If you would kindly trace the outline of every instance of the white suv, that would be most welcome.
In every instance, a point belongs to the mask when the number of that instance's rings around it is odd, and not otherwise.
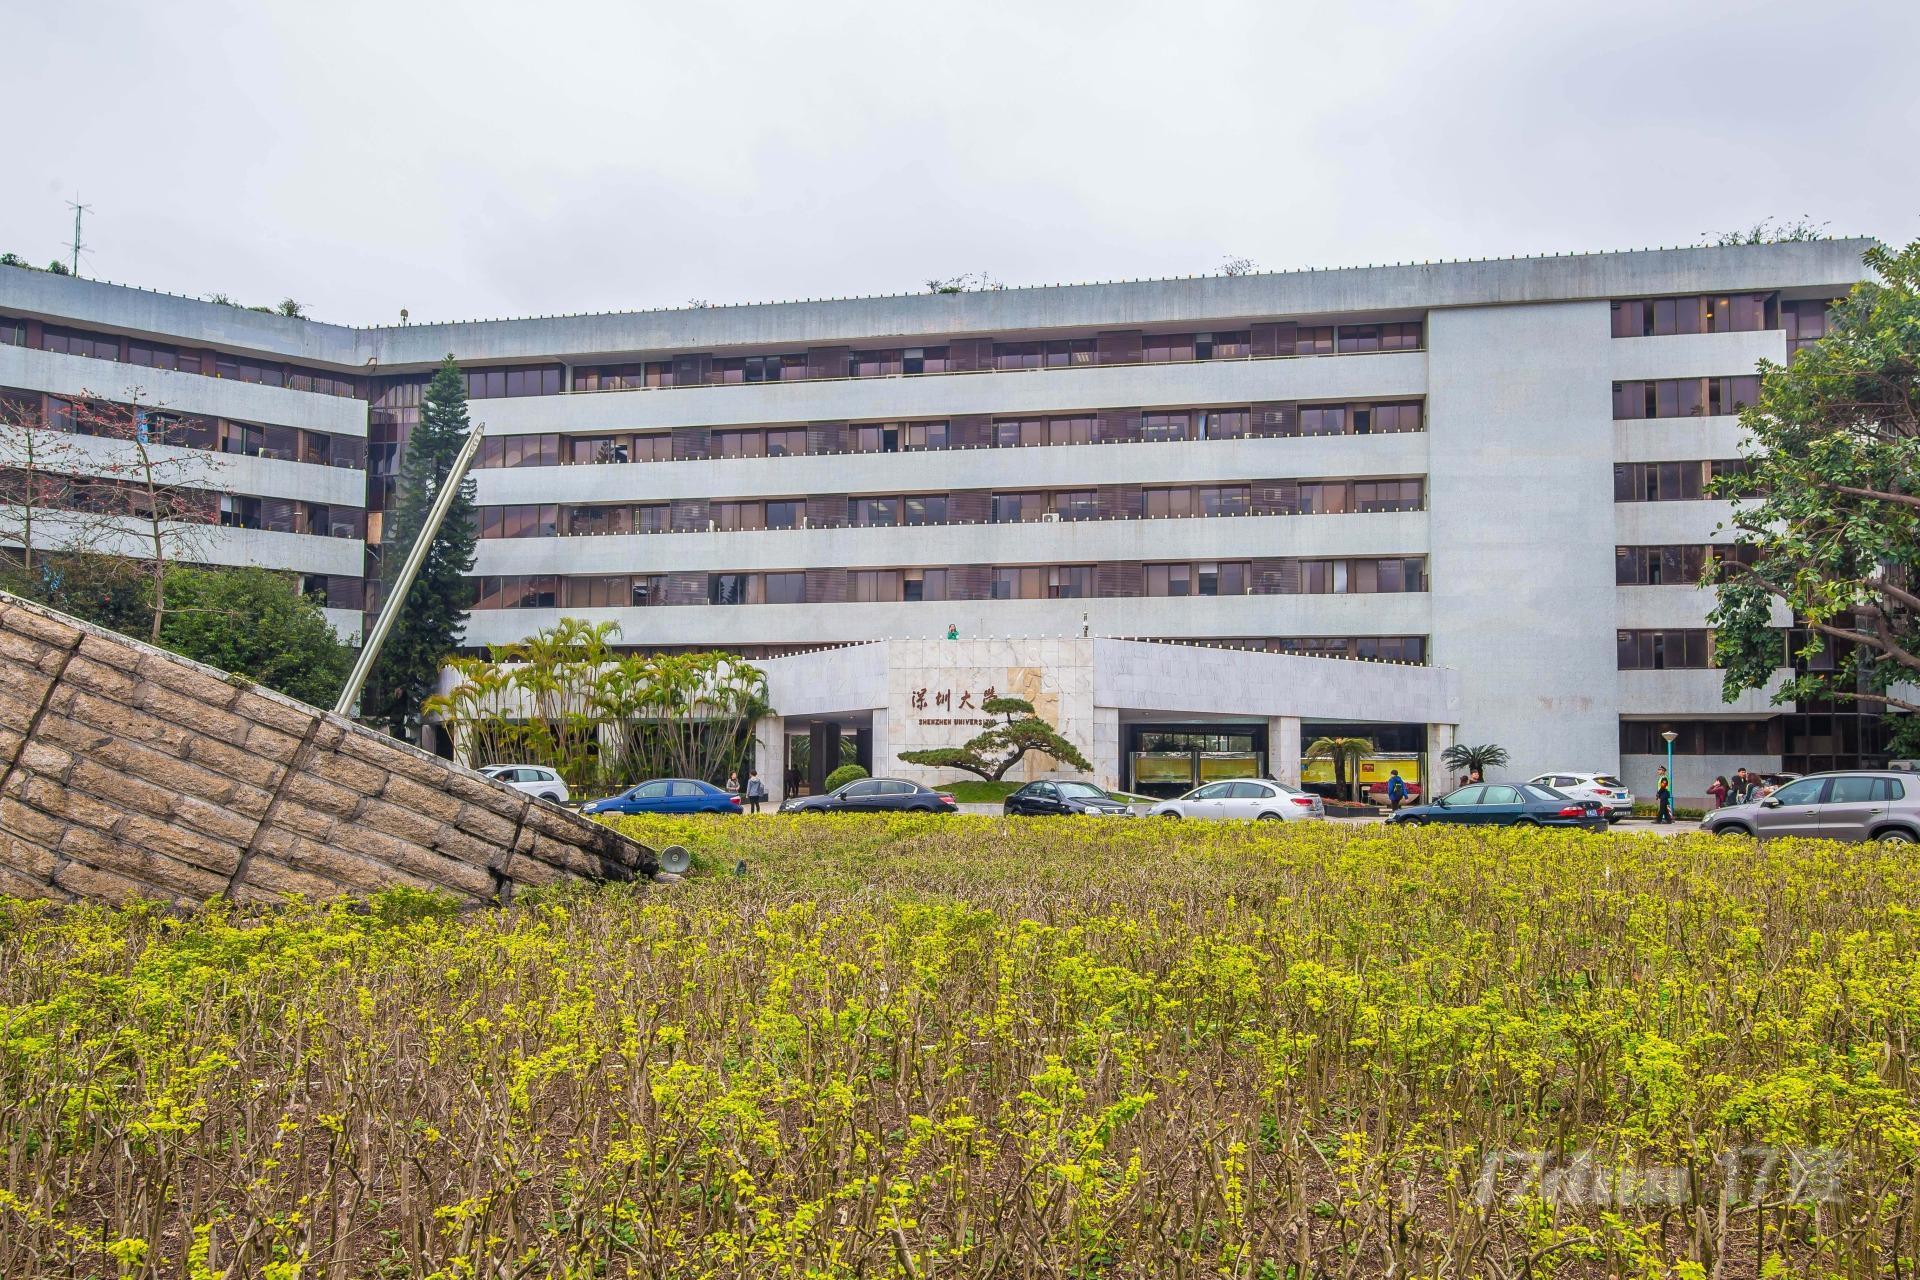
[[[563,779],[553,769],[541,766],[515,765],[490,765],[477,770],[483,775],[505,783],[520,791],[557,804],[566,804],[571,796]]]
[[[1534,785],[1546,786],[1576,799],[1598,801],[1606,811],[1609,823],[1616,823],[1632,814],[1634,803],[1633,793],[1621,779],[1612,775],[1583,772],[1556,772],[1539,775],[1529,780]]]

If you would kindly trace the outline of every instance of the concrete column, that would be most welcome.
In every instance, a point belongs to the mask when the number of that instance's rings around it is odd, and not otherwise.
[[[1301,721],[1299,717],[1280,716],[1267,718],[1268,742],[1268,769],[1274,780],[1293,787],[1299,787],[1301,776]]]
[[[764,716],[755,723],[755,765],[767,790],[770,806],[776,808],[785,799],[786,749],[785,726],[784,718],[779,716]]]
[[[1092,707],[1092,739],[1089,757],[1093,764],[1093,780],[1097,785],[1110,789],[1120,789],[1125,782],[1118,708]]]
[[[1436,797],[1452,789],[1453,775],[1449,767],[1444,764],[1441,757],[1446,750],[1456,744],[1458,726],[1449,724],[1428,724],[1427,729],[1427,775],[1424,781],[1424,794]]]
[[[870,753],[873,763],[872,772],[874,776],[899,776],[900,765],[894,756],[890,741],[888,713],[884,707],[872,711],[870,733]]]

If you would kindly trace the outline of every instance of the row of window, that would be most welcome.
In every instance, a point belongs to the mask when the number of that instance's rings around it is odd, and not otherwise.
[[[1612,337],[1624,337],[1754,331],[1780,328],[1780,310],[1776,293],[1745,293],[1725,295],[1697,295],[1615,301],[1612,305]]]
[[[356,380],[344,374],[294,364],[160,343],[94,331],[50,325],[37,325],[20,318],[0,316],[0,344],[35,347],[53,352],[344,397],[362,394]]]
[[[710,573],[704,576],[705,592],[670,600],[670,574],[485,576],[479,579],[476,608],[644,607],[669,603],[747,604],[808,602],[806,571]],[[1423,558],[1298,560],[1295,580],[1263,591],[1250,560],[1143,565],[1140,590],[1125,594],[1155,597],[1220,596],[1243,594],[1327,594],[1417,592],[1426,590]],[[1098,597],[1095,565],[991,567],[982,575],[956,568],[881,568],[846,570],[846,599],[858,602],[910,602],[970,599],[1081,599]],[[964,586],[965,579],[983,578],[985,592]]]
[[[1363,636],[1359,637],[1281,637],[1223,638],[1157,637],[1156,642],[1236,649],[1317,657],[1388,661],[1424,665],[1427,651],[1426,637],[1421,636]]]
[[[1311,326],[1280,324],[1238,330],[1163,334],[1111,333],[1096,337],[1019,341],[976,340],[867,350],[832,348],[773,355],[722,357],[694,353],[666,359],[575,367],[574,390],[593,391],[823,379],[884,377],[992,370],[1016,370],[1108,365],[1419,350],[1422,342],[1422,323],[1406,322]]]
[[[140,411],[142,429],[148,442],[233,454],[289,460],[352,469],[365,469],[367,459],[366,442],[363,438],[285,426],[262,425],[185,413],[150,409]],[[23,389],[0,388],[0,423],[35,425],[72,434],[93,435],[122,432],[130,406],[76,400]]]
[[[1617,503],[1696,500],[1713,496],[1711,486],[1714,481],[1747,474],[1751,464],[1742,459],[1616,464],[1614,468],[1614,499]],[[1741,496],[1752,496],[1749,492],[1743,491]]]
[[[1753,547],[1728,544],[1688,544],[1672,545],[1616,546],[1616,585],[1698,585],[1707,568],[1718,561],[1752,564],[1754,557]]]
[[[358,576],[328,575],[304,575],[301,579],[302,594],[320,596],[324,608],[360,611],[366,606],[366,580]]]
[[[1620,721],[1619,750],[1622,755],[1665,755],[1669,746],[1661,734],[1671,731],[1677,734],[1671,748],[1676,755],[1768,756],[1781,754],[1782,737],[1779,718],[1762,720]]]
[[[1004,448],[1142,441],[1156,442],[1341,435],[1372,435],[1417,432],[1425,429],[1421,402],[1317,404],[1277,404],[1251,408],[1154,410],[1105,415],[1086,414],[992,420],[964,432],[949,422],[903,422],[816,427],[720,428],[695,434],[683,431],[581,435],[546,433],[490,437],[482,442],[475,466],[486,468],[512,468],[577,464],[897,452],[985,447]]]
[[[1612,383],[1613,415],[1616,420],[1630,420],[1698,416],[1732,415],[1757,402],[1761,380],[1757,374],[1722,377],[1621,381]]]
[[[1622,630],[1617,632],[1618,670],[1706,669],[1713,667],[1713,633],[1705,628],[1654,630]]]
[[[887,527],[949,524],[952,497],[973,498],[966,511],[982,511],[990,523],[1020,523],[1049,520],[1074,521],[1097,518],[1104,512],[1099,489],[862,496],[846,498],[845,525],[852,527]],[[549,503],[479,507],[479,535],[484,538],[516,538],[668,532],[674,528],[672,503],[572,506]],[[1423,480],[1417,479],[1257,482],[1280,490],[1262,509],[1278,514],[1414,511],[1423,508]],[[1114,518],[1185,518],[1246,515],[1253,511],[1254,482],[1234,484],[1142,488],[1137,502],[1106,507]],[[681,531],[798,529],[809,525],[809,502],[803,498],[757,500],[714,500],[684,518]]]
[[[219,499],[219,523],[224,527],[256,529],[342,538],[365,538],[366,516],[363,509],[287,499],[267,498],[223,493]]]

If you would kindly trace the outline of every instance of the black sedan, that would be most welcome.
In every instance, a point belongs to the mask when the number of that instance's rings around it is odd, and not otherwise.
[[[1388,823],[1410,826],[1445,823],[1491,826],[1527,826],[1572,828],[1603,832],[1609,829],[1606,813],[1599,801],[1575,799],[1549,787],[1528,783],[1516,784],[1472,784],[1453,791],[1432,803],[1404,808],[1388,817]]]
[[[1131,806],[1113,798],[1102,789],[1086,781],[1032,781],[1007,796],[1002,804],[1005,815],[1053,815],[1068,814],[1098,816],[1132,816]]]
[[[884,778],[866,778],[847,783],[833,792],[788,800],[780,808],[783,813],[874,812],[895,812],[952,813],[957,811],[952,796],[909,781]]]

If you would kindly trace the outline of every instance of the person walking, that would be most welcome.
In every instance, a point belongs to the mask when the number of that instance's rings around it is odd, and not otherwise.
[[[1386,789],[1391,812],[1397,812],[1405,801],[1408,791],[1407,785],[1397,769],[1393,769],[1387,782]]]
[[[1671,781],[1664,766],[1659,766],[1656,776],[1656,796],[1658,803],[1658,809],[1655,824],[1672,824],[1674,820],[1672,812],[1672,792]]]
[[[758,815],[761,806],[768,798],[766,787],[757,770],[752,770],[746,783],[744,796],[750,812]]]
[[[1731,792],[1731,786],[1725,776],[1716,776],[1712,784],[1707,788],[1707,792],[1712,801],[1712,808],[1724,807]]]

